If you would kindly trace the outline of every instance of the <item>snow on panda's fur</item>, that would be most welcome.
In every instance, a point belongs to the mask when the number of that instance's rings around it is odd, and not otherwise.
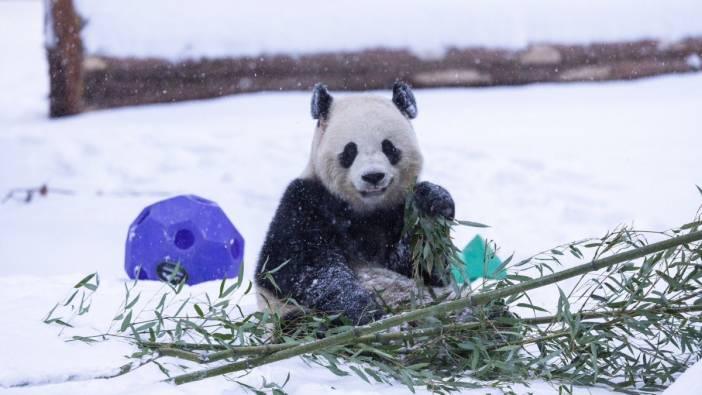
[[[311,114],[318,121],[314,134],[309,162],[303,174],[288,186],[272,221],[259,257],[256,280],[260,307],[278,309],[281,315],[291,312],[294,305],[283,302],[290,297],[304,307],[328,313],[341,312],[355,323],[363,324],[379,317],[382,313],[373,292],[380,292],[385,302],[394,303],[407,298],[414,285],[409,243],[402,235],[406,192],[422,171],[422,157],[410,119],[418,115],[414,95],[406,84],[398,82],[394,84],[392,100],[374,96],[352,96],[335,100],[323,85],[314,86]],[[447,190],[428,182],[419,182],[415,188],[415,198],[420,209],[429,214],[454,217],[454,203]],[[442,285],[439,277],[427,276],[424,282],[430,285]],[[264,271],[273,271],[274,284],[261,275]]]

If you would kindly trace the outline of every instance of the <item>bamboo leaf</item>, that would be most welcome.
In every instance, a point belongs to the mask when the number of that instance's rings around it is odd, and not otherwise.
[[[125,306],[125,310],[130,309],[138,302],[140,295],[141,294],[137,294],[137,296],[129,303]]]
[[[519,303],[515,306],[527,308],[537,311],[547,312],[549,311],[545,309],[535,305],[527,303]]]
[[[75,286],[74,284],[74,288],[80,288],[86,286],[92,278],[93,279],[97,274],[98,273],[93,273],[89,275],[80,280]]]
[[[194,304],[194,309],[199,317],[202,318],[204,318],[204,314],[202,310],[198,304]]]
[[[350,365],[349,368],[356,373],[357,377],[358,376],[365,381],[365,382],[370,383],[370,382],[365,374],[358,368],[356,366]]]
[[[123,332],[130,326],[131,322],[132,315],[132,311],[130,310],[124,318],[121,324],[119,332]]]
[[[80,290],[75,290],[72,294],[66,301],[63,305],[64,306],[68,306],[70,303],[72,301],[79,291]]]
[[[383,381],[377,373],[373,371],[373,369],[372,369],[368,367],[364,368],[364,371],[370,376],[378,383],[383,383]]]
[[[486,228],[490,227],[488,225],[476,222],[470,221],[461,220],[457,220],[456,222],[461,225],[469,227]]]
[[[53,318],[51,318],[53,314],[60,304],[56,303],[53,308],[49,311],[43,321],[43,322],[48,324],[51,320]]]
[[[665,273],[661,271],[657,270],[656,272],[668,285],[671,289],[679,289],[683,288],[682,284],[681,284],[675,279],[671,277]]]

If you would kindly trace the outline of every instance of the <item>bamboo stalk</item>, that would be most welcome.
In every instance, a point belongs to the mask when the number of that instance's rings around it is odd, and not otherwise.
[[[157,350],[159,355],[166,356],[174,357],[198,363],[203,363],[203,358],[196,353],[184,350],[172,348],[161,348]]]
[[[218,344],[206,344],[190,343],[176,342],[178,343],[170,342],[141,342],[137,344],[141,347],[151,349],[168,348],[172,348],[184,350],[195,351],[199,350],[212,351],[218,351],[230,349],[234,347],[238,348],[257,347],[259,346],[237,346],[227,347],[226,345]]]
[[[675,237],[593,261],[512,286],[479,293],[475,295],[469,295],[463,298],[399,314],[379,321],[319,340],[303,343],[268,355],[189,373],[173,377],[165,380],[179,385],[212,377],[252,368],[319,350],[352,342],[363,336],[372,334],[415,320],[428,316],[486,304],[493,300],[499,299],[558,282],[570,278],[612,266],[616,264],[640,258],[650,254],[693,242],[702,240],[702,231],[698,231]]]
[[[253,355],[263,355],[291,348],[303,343],[301,342],[284,343],[256,346],[235,346],[228,348],[222,345],[203,344],[203,345],[189,343],[185,344],[169,343],[145,343],[141,345],[147,348],[155,348],[161,355],[176,357],[199,363],[210,363],[229,358]],[[439,327],[422,329],[414,331],[364,335],[354,340],[349,344],[366,343],[382,343],[391,341],[406,340],[435,336],[450,333],[462,332],[479,328],[482,323],[476,322],[444,325]],[[580,312],[575,314],[583,320],[618,317],[634,317],[650,313],[680,314],[702,311],[702,305],[691,305],[689,306],[667,307],[657,307],[648,309],[596,312],[597,311]],[[559,317],[555,315],[522,319],[519,322],[528,325],[540,325],[552,323]],[[187,350],[211,350],[215,347],[221,351],[211,353],[199,354]],[[177,350],[176,347],[184,347]]]

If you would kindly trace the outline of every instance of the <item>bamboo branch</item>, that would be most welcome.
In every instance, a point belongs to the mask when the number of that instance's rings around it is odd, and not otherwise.
[[[174,343],[142,343],[142,347],[154,349],[162,355],[176,357],[202,364],[214,362],[225,359],[253,355],[265,355],[299,346],[302,342],[285,343],[254,346],[233,346],[228,348],[224,345],[200,344],[188,343],[184,344]],[[401,341],[426,337],[431,337],[451,333],[458,333],[481,328],[481,323],[477,322],[453,324],[413,331],[365,335],[351,341],[347,344],[370,343],[384,343],[392,341]],[[702,311],[702,305],[689,305],[691,306],[668,307],[657,307],[646,309],[619,311],[608,311],[600,312],[592,311],[576,313],[581,321],[590,319],[635,317],[647,314],[681,314]],[[555,315],[522,319],[519,322],[528,325],[540,325],[552,323],[559,317]],[[221,350],[217,352],[200,354],[188,350],[212,350],[214,349]]]
[[[491,301],[503,298],[548,285],[570,278],[612,266],[616,264],[640,258],[650,254],[693,242],[702,240],[702,231],[696,231],[620,253],[535,279],[530,280],[511,286],[479,293],[475,295],[469,295],[463,298],[407,312],[338,334],[322,339],[301,344],[267,355],[173,377],[165,381],[177,384],[182,384],[220,375],[248,369],[326,348],[345,344],[353,341],[363,336],[372,334],[415,320],[429,316],[487,304]]]
[[[203,363],[203,358],[196,353],[184,350],[172,348],[161,348],[157,350],[159,355],[179,358],[193,362],[199,363]]]
[[[154,349],[167,348],[172,348],[191,351],[196,351],[200,350],[209,351],[217,351],[226,350],[234,348],[239,348],[258,347],[260,346],[229,346],[222,344],[207,344],[176,342],[141,342],[137,344],[144,348]]]

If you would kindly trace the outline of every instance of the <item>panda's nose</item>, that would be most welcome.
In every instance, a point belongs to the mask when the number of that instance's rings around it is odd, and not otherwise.
[[[385,173],[379,172],[372,172],[374,173],[369,173],[362,175],[362,179],[367,182],[371,184],[376,185],[384,179],[385,175]]]

